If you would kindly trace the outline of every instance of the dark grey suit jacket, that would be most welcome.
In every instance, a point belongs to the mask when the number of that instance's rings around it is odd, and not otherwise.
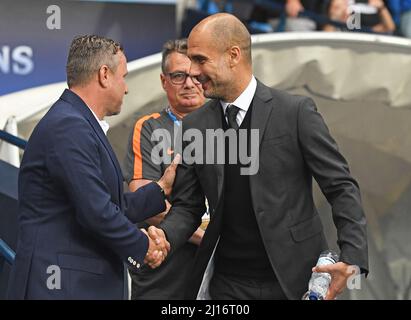
[[[364,272],[368,272],[366,221],[361,202],[358,184],[351,176],[346,161],[339,151],[312,99],[293,95],[272,89],[259,82],[252,104],[251,129],[259,129],[259,168],[258,173],[249,177],[252,202],[257,222],[273,269],[288,299],[300,299],[306,290],[311,271],[321,251],[327,248],[326,240],[322,231],[323,227],[313,201],[312,190],[312,178],[315,178],[332,207],[333,216],[338,232],[338,244],[341,250],[340,260],[350,264],[359,266]],[[221,231],[222,197],[224,182],[224,165],[220,164],[211,165],[199,164],[188,165],[184,163],[178,167],[173,193],[173,207],[161,226],[165,232],[173,248],[180,246],[188,239],[199,225],[204,211],[204,196],[207,197],[210,208],[211,220],[199,250],[193,272],[191,287],[187,294],[187,298],[195,298],[202,280],[203,274]],[[219,101],[213,100],[198,110],[185,117],[183,124],[183,132],[191,128],[200,129],[205,136],[205,129],[222,128],[221,106]]]

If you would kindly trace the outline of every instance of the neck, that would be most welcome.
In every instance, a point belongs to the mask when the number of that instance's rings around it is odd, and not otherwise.
[[[246,76],[239,76],[237,77],[238,81],[236,82],[233,81],[233,87],[228,90],[230,93],[228,97],[227,96],[225,102],[233,103],[231,102],[233,102],[242,94],[249,84],[252,78],[252,74],[251,72]]]
[[[175,108],[171,106],[170,105],[170,109],[173,114],[180,120],[184,118],[189,112],[182,112],[175,109],[177,108]]]
[[[106,116],[102,103],[100,101],[99,97],[100,95],[93,90],[87,86],[85,87],[74,87],[70,88],[70,90],[77,94],[85,103],[95,114],[100,121]]]

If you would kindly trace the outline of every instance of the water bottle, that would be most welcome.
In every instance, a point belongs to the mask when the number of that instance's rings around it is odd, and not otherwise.
[[[303,296],[303,300],[324,300],[330,284],[331,280],[331,275],[328,273],[321,273],[313,272],[309,281],[308,290]],[[321,253],[316,265],[317,266],[332,264],[338,262],[338,256],[334,251],[328,250]]]

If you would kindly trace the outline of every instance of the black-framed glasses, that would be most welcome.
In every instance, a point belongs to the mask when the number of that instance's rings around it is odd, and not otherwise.
[[[190,77],[194,84],[198,85],[200,83],[196,77],[183,72],[172,72],[174,73],[170,73],[166,74],[170,77],[170,79],[173,84],[180,85],[186,82],[187,77]]]

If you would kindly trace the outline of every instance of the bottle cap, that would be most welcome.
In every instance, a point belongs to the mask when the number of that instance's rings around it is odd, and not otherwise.
[[[309,300],[322,300],[320,295],[316,292],[312,291],[310,291],[308,297]]]

